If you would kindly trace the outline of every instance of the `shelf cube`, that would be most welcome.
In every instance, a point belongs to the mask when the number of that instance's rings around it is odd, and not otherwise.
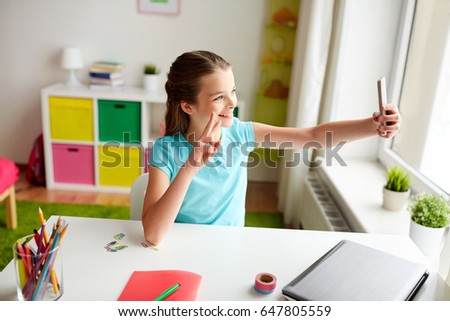
[[[99,184],[105,186],[123,186],[127,187],[131,186],[134,181],[142,172],[143,154],[142,147],[134,146],[122,146],[107,144],[98,147],[99,161]]]
[[[92,99],[67,98],[55,97],[50,97],[49,100],[50,130],[51,138],[54,139],[94,142],[93,110],[93,103]]]
[[[104,100],[99,100],[98,103],[99,138],[100,142],[134,143],[139,143],[141,140],[141,102]]]
[[[93,146],[77,145],[52,143],[54,180],[57,183],[69,183],[95,185],[94,154]]]

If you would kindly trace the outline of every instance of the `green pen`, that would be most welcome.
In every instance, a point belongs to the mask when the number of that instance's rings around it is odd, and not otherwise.
[[[181,285],[180,283],[177,283],[166,290],[162,293],[156,298],[155,297],[154,301],[161,301],[168,297],[170,295],[178,289]]]

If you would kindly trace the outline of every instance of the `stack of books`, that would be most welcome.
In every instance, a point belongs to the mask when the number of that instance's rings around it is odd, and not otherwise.
[[[124,79],[122,71],[124,66],[122,63],[106,61],[97,61],[92,64],[89,70],[90,82],[90,88],[95,89],[123,89],[124,85]]]

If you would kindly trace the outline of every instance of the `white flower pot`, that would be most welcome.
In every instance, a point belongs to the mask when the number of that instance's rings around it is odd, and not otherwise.
[[[144,77],[144,88],[148,91],[155,93],[159,91],[160,89],[160,80],[161,78],[159,74],[145,74]]]
[[[405,192],[400,192],[392,191],[384,187],[383,190],[383,207],[388,210],[391,211],[402,211],[405,206],[410,195],[410,190],[409,190]]]
[[[439,265],[439,271],[442,276],[446,281],[449,286],[450,284],[450,238],[449,236],[450,232],[450,228],[447,228],[446,232],[445,241],[443,248],[440,254]]]
[[[422,251],[424,255],[428,255],[430,256],[438,254],[442,250],[445,240],[445,227],[441,228],[434,228],[426,227],[415,222],[411,220],[409,233],[410,237],[421,251]]]

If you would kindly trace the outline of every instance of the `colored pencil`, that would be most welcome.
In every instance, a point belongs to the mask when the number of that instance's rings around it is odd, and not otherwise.
[[[59,285],[57,278],[56,273],[53,268],[51,272],[51,278],[53,286],[54,292],[56,295],[59,291],[59,288],[58,283]],[[41,224],[45,224],[45,220],[43,212],[41,208],[39,206],[38,216],[39,214],[39,219]],[[45,229],[44,231],[44,239],[47,246],[49,241]],[[57,221],[59,224],[61,221],[61,217],[59,217]],[[56,229],[53,229],[52,236],[55,230]]]

